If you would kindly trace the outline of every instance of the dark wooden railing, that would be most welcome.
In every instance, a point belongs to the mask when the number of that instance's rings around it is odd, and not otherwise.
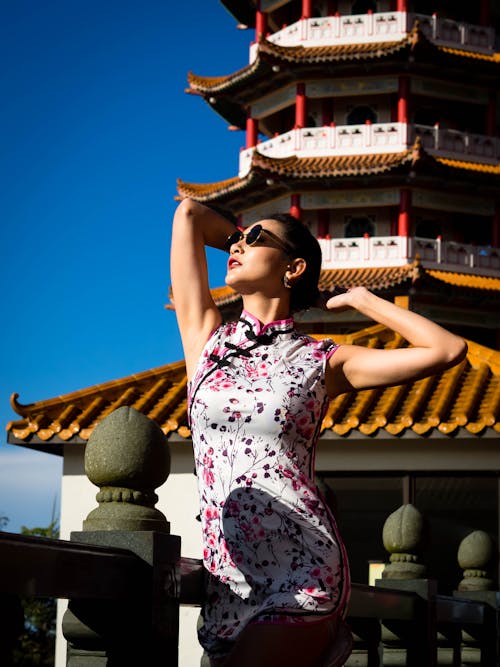
[[[166,449],[163,435],[151,421],[129,408],[121,408],[100,424],[87,447],[86,469],[91,479],[100,481],[99,507],[89,515],[81,532],[72,533],[70,541],[0,532],[0,665],[7,667],[11,662],[11,652],[22,629],[20,599],[36,597],[67,598],[69,602],[63,621],[63,633],[68,642],[67,667],[104,667],[148,665],[178,666],[178,637],[179,605],[202,605],[204,580],[201,560],[181,557],[180,537],[168,534],[168,523],[153,506],[150,475],[161,482],[155,462],[162,458],[168,476],[169,460],[159,448]],[[384,542],[390,542],[391,560],[383,577],[372,586],[353,583],[347,618],[354,637],[354,653],[348,663],[370,667],[400,664],[412,667],[477,664],[490,667],[500,665],[499,634],[500,593],[489,590],[471,590],[481,586],[481,568],[471,569],[469,551],[465,589],[448,596],[438,595],[436,582],[421,576],[411,578],[414,572],[421,574],[421,567],[405,544],[384,535]],[[126,461],[129,446],[148,457],[148,471],[131,475],[126,463],[106,472],[91,459],[97,453],[105,463],[118,440],[120,449],[114,454]],[[419,518],[414,507],[405,505],[387,519],[388,529]],[[135,488],[126,487],[124,482],[133,478]],[[394,534],[401,535],[409,531],[396,530]]]

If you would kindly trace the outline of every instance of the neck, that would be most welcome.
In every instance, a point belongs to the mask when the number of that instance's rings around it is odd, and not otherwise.
[[[282,298],[270,299],[263,300],[255,295],[245,295],[243,298],[243,309],[255,316],[263,325],[276,321],[286,319],[290,317],[289,302],[285,302]]]

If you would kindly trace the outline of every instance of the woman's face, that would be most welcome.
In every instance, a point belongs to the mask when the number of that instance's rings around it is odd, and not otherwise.
[[[259,222],[262,227],[262,232],[254,245],[248,245],[244,236],[229,248],[230,255],[227,266],[226,283],[241,294],[262,292],[268,296],[275,296],[283,290],[283,277],[290,262],[290,258],[282,247],[283,242],[287,246],[279,221],[265,219]],[[245,235],[256,225],[251,225],[244,233]]]

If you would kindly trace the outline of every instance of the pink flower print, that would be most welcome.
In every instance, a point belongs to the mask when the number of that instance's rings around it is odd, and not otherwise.
[[[203,479],[205,483],[208,487],[213,485],[215,481],[215,477],[212,471],[209,467],[204,467],[203,470]]]
[[[214,507],[207,506],[204,511],[204,516],[207,521],[211,521],[217,519],[219,516],[219,512],[218,508]]]
[[[318,510],[319,506],[319,502],[317,499],[311,498],[304,498],[304,503],[306,506],[313,514]]]
[[[268,375],[268,364],[264,362],[262,362],[262,363],[258,365],[258,375],[261,377],[267,377]]]
[[[312,567],[310,574],[314,577],[319,577],[321,574],[321,569],[318,567],[314,567],[313,569]]]
[[[295,476],[294,475],[292,471],[288,469],[285,468],[283,471],[283,475],[288,478],[291,479]]]
[[[315,408],[315,401],[311,399],[309,399],[305,404],[305,409],[307,409],[309,411],[313,411]]]

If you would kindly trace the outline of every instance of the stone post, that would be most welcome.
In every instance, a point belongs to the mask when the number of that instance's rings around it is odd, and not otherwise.
[[[116,664],[121,667],[160,664],[169,667],[177,667],[179,578],[176,569],[180,556],[180,537],[169,535],[169,521],[155,506],[158,498],[154,490],[166,481],[170,470],[170,453],[165,435],[157,424],[133,408],[121,407],[112,413],[95,428],[87,444],[85,455],[85,471],[90,480],[100,488],[96,497],[98,505],[83,522],[83,531],[71,533],[71,540],[82,543],[127,549],[142,559],[151,575],[150,587],[140,599],[131,598],[129,602],[96,600],[71,600],[63,619],[63,632],[68,642],[68,667],[103,667]]]
[[[419,510],[411,504],[404,504],[388,517],[384,525],[382,538],[385,549],[390,553],[390,562],[385,568],[380,579],[375,582],[376,586],[413,592],[418,595],[414,618],[409,622],[385,622],[382,628],[382,638],[384,646],[384,664],[399,664],[411,667],[435,667],[437,660],[437,639],[435,598],[437,591],[436,581],[425,578],[426,568],[419,560],[424,534],[424,520]]]
[[[493,580],[489,578],[487,568],[491,564],[493,553],[493,544],[491,538],[486,532],[477,530],[471,533],[464,538],[459,546],[457,557],[458,562],[463,571],[463,578],[458,586],[458,591],[485,591],[493,589]]]
[[[494,581],[490,578],[488,570],[493,565],[494,549],[493,542],[489,534],[480,530],[472,532],[463,539],[459,546],[457,557],[458,562],[463,571],[463,577],[458,586],[458,590],[452,594],[456,597],[464,598],[484,603],[486,608],[485,613],[484,624],[480,627],[467,627],[462,630],[462,664],[500,665],[500,592],[494,590]]]

